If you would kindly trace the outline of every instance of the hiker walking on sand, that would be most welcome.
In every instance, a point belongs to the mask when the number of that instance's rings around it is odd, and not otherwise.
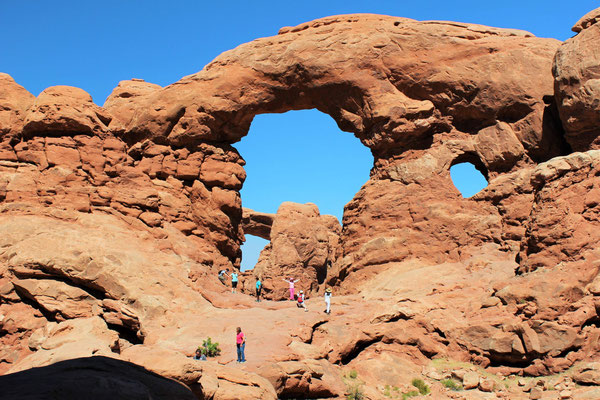
[[[223,269],[219,271],[218,275],[218,279],[222,282],[221,283],[225,285],[226,283],[226,277],[230,275],[228,275],[229,269],[227,268],[228,269]]]
[[[308,312],[304,299],[304,293],[301,289],[300,291],[297,299],[297,307],[300,308],[304,308],[304,312]]]
[[[262,287],[262,282],[261,282],[259,277],[256,277],[256,301],[259,302],[260,302],[260,298]]]
[[[291,301],[295,300],[294,295],[295,291],[294,286],[298,279],[295,280],[291,277],[287,279],[284,278],[284,281],[288,282],[289,286],[290,299]]]
[[[238,275],[236,272],[232,272],[231,276],[232,292],[232,293],[236,293],[236,290],[238,282]]]
[[[242,332],[240,327],[237,327],[236,331],[237,331],[236,339],[237,357],[237,362],[242,363],[246,362],[245,356],[244,351],[245,353],[245,337],[243,332]]]
[[[326,305],[326,309],[324,312],[328,314],[330,314],[330,310],[331,300],[332,290],[331,288],[327,288],[325,291],[324,300]]]

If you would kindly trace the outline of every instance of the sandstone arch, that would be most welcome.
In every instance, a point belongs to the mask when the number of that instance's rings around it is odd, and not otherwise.
[[[255,40],[223,54],[201,71],[165,88],[137,81],[121,83],[107,100],[104,115],[91,104],[86,106],[90,114],[64,133],[71,136],[80,134],[78,126],[100,131],[110,151],[127,152],[132,164],[153,179],[175,176],[188,188],[191,211],[183,221],[180,215],[172,216],[185,233],[192,232],[216,246],[215,250],[235,265],[239,262],[242,210],[238,192],[245,178],[244,161],[230,145],[246,134],[252,118],[259,113],[315,108],[332,116],[341,129],[353,132],[372,152],[375,158],[372,180],[364,190],[393,182],[385,191],[404,190],[406,184],[428,185],[439,189],[431,198],[445,199],[451,161],[464,153],[475,153],[482,161],[491,179],[520,165],[527,165],[560,154],[562,141],[560,128],[550,112],[553,86],[549,70],[558,41],[536,38],[527,32],[492,28],[469,24],[414,20],[374,15],[349,15],[331,17],[284,29],[277,36]],[[40,97],[24,118],[15,107],[15,138],[19,135],[19,123],[29,137],[47,136],[69,107],[54,115],[45,115],[33,124],[37,112],[47,99]],[[376,239],[395,237],[351,226],[358,221],[350,216],[345,220],[345,256],[368,244],[374,233]],[[42,162],[44,143],[26,148],[26,158]],[[397,212],[385,207],[372,215],[375,219],[395,220]],[[359,193],[350,208],[361,209],[374,197]],[[155,207],[142,214],[146,224],[158,224]],[[68,106],[75,100],[67,95],[68,87],[56,91]],[[99,172],[102,181],[111,177]],[[483,235],[487,240],[496,236],[488,233]],[[114,168],[108,174],[119,174]]]
[[[164,88],[151,91],[136,103],[136,112],[110,123],[111,128],[131,144],[148,139],[158,144],[195,151],[205,144],[218,147],[235,142],[247,134],[252,119],[258,114],[313,108],[330,115],[342,130],[353,132],[373,153],[375,160],[371,181],[363,189],[367,191],[384,184],[387,196],[359,193],[349,209],[361,210],[361,223],[352,212],[344,219],[343,257],[369,250],[371,240],[397,240],[399,227],[392,223],[389,230],[369,229],[369,214],[365,209],[372,198],[383,200],[398,188],[395,198],[401,198],[406,185],[411,183],[437,189],[425,197],[452,202],[462,200],[450,183],[449,170],[452,160],[464,153],[475,153],[483,162],[491,179],[520,165],[532,164],[561,154],[563,150],[562,128],[553,110],[552,58],[559,44],[557,40],[536,38],[527,32],[486,27],[470,24],[415,20],[374,15],[345,15],[325,18],[282,30],[277,36],[255,40],[224,53],[200,71]],[[466,204],[459,207],[481,216],[471,218],[482,220],[493,218],[495,222],[485,223],[485,234],[463,238],[464,228],[449,227],[452,239],[431,231],[433,226],[424,230],[437,241],[449,242],[448,254],[455,254],[458,248],[474,241],[497,241],[500,218],[496,210]],[[220,249],[233,261],[239,254],[238,240],[241,209],[234,212],[226,235],[230,238]],[[406,218],[411,212],[382,205],[382,213],[374,212],[372,221]],[[389,180],[400,185],[388,186]],[[232,212],[237,206],[230,202]]]
[[[277,36],[255,40],[224,53],[199,72],[151,94],[138,115],[127,121],[121,127],[126,134],[180,146],[189,146],[202,141],[233,143],[246,134],[254,114],[313,108],[331,115],[342,130],[352,132],[380,158],[429,145],[434,135],[459,130],[471,135],[500,121],[509,124],[531,157],[546,159],[560,152],[555,141],[542,140],[543,96],[552,94],[552,80],[549,74],[552,57],[559,43],[551,39],[539,39],[526,32],[485,27],[469,24],[430,22],[374,15],[349,15],[325,18],[283,30]],[[559,135],[553,125],[544,128],[551,137]]]
[[[148,139],[156,144],[202,152],[201,146],[227,147],[247,134],[252,119],[259,114],[314,108],[331,116],[342,130],[354,133],[371,151],[375,159],[372,178],[349,205],[345,213],[341,255],[356,268],[410,257],[429,256],[425,249],[368,260],[361,252],[373,253],[374,248],[396,249],[399,239],[424,234],[422,240],[440,244],[450,259],[457,259],[460,247],[487,242],[501,242],[501,219],[497,210],[484,203],[465,203],[451,183],[449,169],[456,158],[472,153],[482,162],[488,180],[511,171],[518,165],[530,165],[561,154],[564,150],[561,126],[553,106],[552,58],[560,42],[552,39],[541,39],[523,31],[492,28],[469,24],[414,20],[369,14],[328,17],[291,28],[283,28],[277,36],[255,40],[224,53],[200,71],[164,88],[146,88],[134,106],[135,110],[111,121],[110,128],[132,145]],[[465,233],[465,227],[449,221],[441,235],[437,226],[414,228],[409,219],[415,209],[407,200],[407,184],[429,189],[417,206],[426,214],[435,209],[450,216],[457,209],[463,210],[469,231],[485,231],[474,235]],[[234,264],[239,255],[241,207],[231,199],[226,206],[229,223],[219,229],[227,239],[218,247]],[[244,163],[238,155],[224,161],[234,163],[233,174]],[[407,224],[379,224],[378,220],[393,221],[408,220]],[[470,220],[485,221],[482,226],[471,226]],[[346,274],[342,261],[337,274]],[[225,189],[239,190],[241,183]]]

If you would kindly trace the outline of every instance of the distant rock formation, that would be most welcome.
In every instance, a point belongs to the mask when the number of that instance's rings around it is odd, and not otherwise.
[[[262,251],[253,272],[254,276],[261,278],[263,284],[264,298],[272,300],[282,300],[289,299],[289,285],[283,280],[291,278],[299,281],[295,284],[296,293],[301,289],[308,295],[318,290],[320,285],[324,283],[328,273],[328,269],[335,261],[339,247],[341,228],[339,221],[333,216],[320,214],[317,206],[311,203],[303,204],[284,202],[279,208],[274,218],[270,234],[270,242]]]
[[[242,219],[242,225],[244,233],[262,238],[268,240],[270,240],[271,231],[275,215],[273,214],[258,212],[247,208],[243,208]]]

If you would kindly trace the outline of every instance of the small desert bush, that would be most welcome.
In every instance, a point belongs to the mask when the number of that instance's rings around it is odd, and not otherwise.
[[[356,379],[358,375],[357,371],[356,370],[352,370],[348,373],[348,377],[352,379]]]
[[[395,386],[391,387],[390,385],[385,385],[383,392],[383,394],[387,397],[396,399],[399,398],[398,396],[402,395],[399,388]]]
[[[386,397],[391,397],[391,387],[388,385],[386,385],[383,392]]]
[[[201,347],[199,347],[204,355],[208,357],[214,357],[220,355],[221,351],[218,341],[213,343],[211,338],[209,336],[207,339],[203,341],[203,343]]]
[[[418,390],[421,395],[425,395],[430,393],[430,388],[422,379],[414,378],[411,383],[414,387],[418,389]]]
[[[408,392],[402,394],[402,400],[406,400],[410,398],[410,397],[414,397],[419,396],[419,391],[415,390],[411,391]]]
[[[443,386],[454,391],[457,391],[462,390],[462,385],[455,380],[451,379],[445,379],[441,381],[441,382]]]
[[[362,392],[362,390],[359,385],[354,385],[349,387],[348,393],[346,397],[347,400],[362,400],[364,399],[364,395]]]

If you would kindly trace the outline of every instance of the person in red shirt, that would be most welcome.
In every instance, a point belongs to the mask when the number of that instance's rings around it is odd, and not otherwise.
[[[237,349],[237,362],[243,363],[246,362],[244,351],[245,351],[245,337],[243,332],[242,332],[240,327],[237,327],[236,345]]]
[[[297,300],[297,307],[300,308],[304,308],[304,312],[308,312],[308,310],[305,303],[305,299],[304,292],[301,290],[298,295]]]

